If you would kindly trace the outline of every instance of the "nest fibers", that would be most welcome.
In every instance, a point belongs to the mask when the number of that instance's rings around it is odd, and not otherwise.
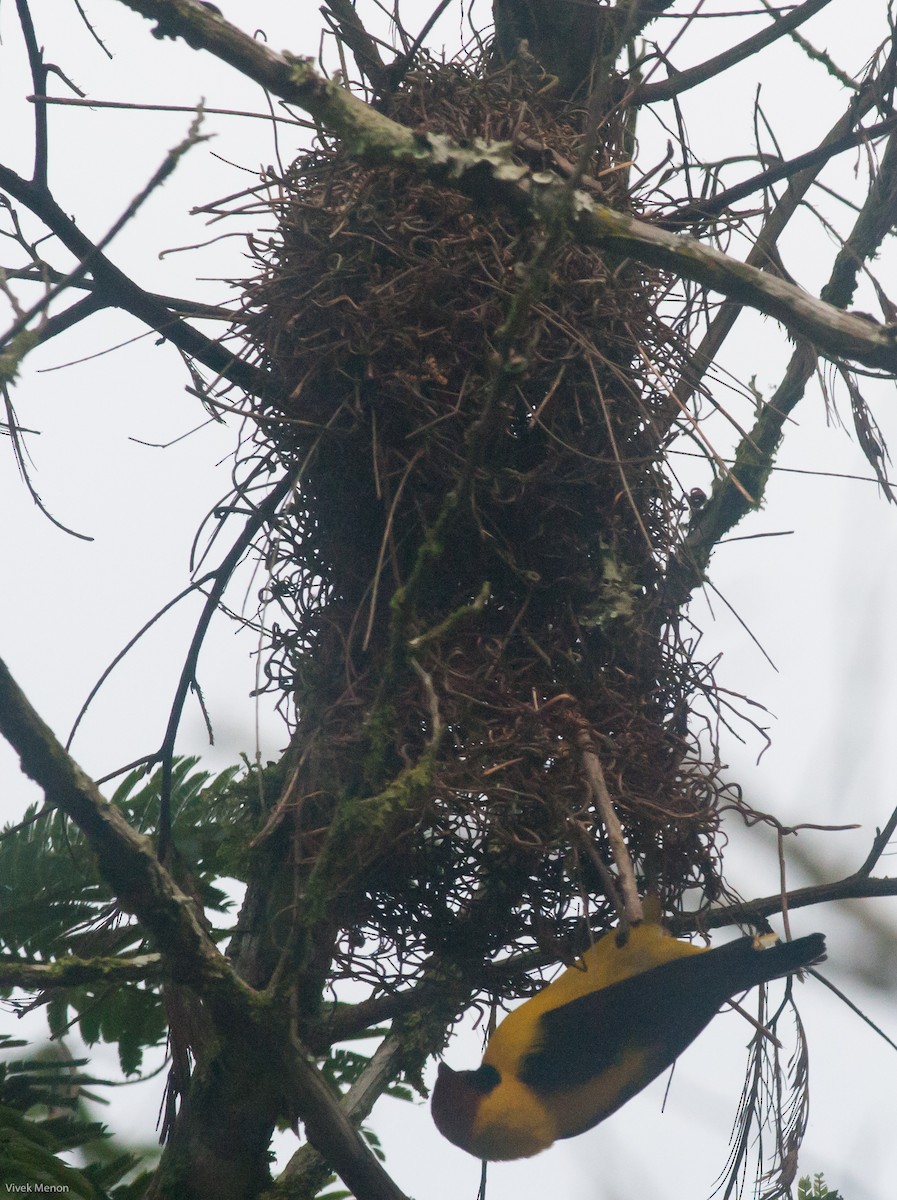
[[[710,690],[705,670],[693,663],[662,600],[663,574],[683,516],[663,466],[679,413],[659,379],[680,371],[680,348],[657,312],[664,280],[636,264],[619,262],[401,169],[367,169],[329,144],[294,163],[274,204],[279,239],[258,250],[263,272],[248,290],[245,317],[249,338],[280,384],[282,397],[256,402],[265,444],[299,480],[292,505],[282,516],[268,593],[285,613],[273,631],[269,681],[296,702],[292,774],[277,814],[289,822],[307,918],[337,921],[348,958],[365,942],[367,963],[382,962],[381,984],[410,977],[426,953],[452,959],[475,986],[489,957],[510,946],[582,934],[584,907],[598,930],[614,922],[601,863],[611,864],[604,827],[594,808],[574,738],[585,722],[592,736],[637,871],[672,907],[691,886],[714,896],[719,885],[713,842],[719,785],[714,764],[701,763],[688,715],[696,692]],[[389,102],[388,113],[413,128],[514,142],[522,161],[545,170],[579,153],[581,114],[555,100],[544,76],[515,66],[480,78],[458,65],[424,65]],[[630,207],[617,145],[621,130],[609,120],[586,173],[612,205]]]

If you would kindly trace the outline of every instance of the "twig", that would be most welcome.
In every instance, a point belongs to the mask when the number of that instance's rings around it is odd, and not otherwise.
[[[621,824],[614,808],[607,786],[601,762],[595,747],[593,732],[583,718],[575,717],[576,729],[574,737],[593,799],[606,829],[612,855],[617,868],[619,885],[623,901],[623,912],[619,915],[629,925],[643,920],[644,916],[634,870]]]
[[[749,266],[766,267],[783,232],[814,182],[824,161],[814,157],[812,164],[789,176],[787,189],[766,220],[746,260]],[[878,74],[864,82],[859,93],[851,98],[850,104],[816,149],[820,153],[853,132],[858,122],[890,96],[897,59],[897,38],[892,43],[887,59]],[[699,346],[692,356],[688,368],[676,390],[682,403],[688,400],[717,356],[740,314],[740,307],[726,302],[716,314]]]
[[[770,1029],[745,1009],[742,1005],[731,999],[727,1001],[729,1007],[745,1019],[762,1037],[766,1039],[774,1046],[781,1051],[782,1043],[775,1036]]]
[[[107,258],[51,196],[5,166],[0,165],[0,188],[24,205],[50,229],[63,245],[81,262],[88,262],[95,290],[99,292],[105,306],[123,309],[154,330],[182,352],[248,392],[258,396],[269,395],[275,386],[268,372],[241,361],[216,341],[207,337],[181,319],[153,294],[144,290]],[[68,286],[80,285],[80,281],[69,277]],[[35,335],[40,341],[40,330]]]
[[[600,876],[608,900],[616,912],[622,915],[626,909],[616,878],[601,857],[592,839],[584,825],[581,821],[570,819],[569,822],[579,838],[590,860]],[[586,902],[588,897],[586,892],[585,898]],[[584,916],[586,907],[584,902]]]
[[[839,68],[827,51],[820,51],[808,42],[803,36],[792,31],[790,36],[792,41],[801,48],[808,58],[818,62],[847,89],[856,90],[859,86],[854,78]],[[779,13],[768,0],[760,0],[766,10],[779,22],[783,19]]]
[[[400,991],[373,997],[354,1004],[341,1004],[329,1015],[322,1016],[319,1023],[325,1045],[344,1040],[383,1022],[411,1013],[422,1011],[428,997],[439,985],[434,983],[432,979],[424,978],[413,986]],[[309,1030],[306,1039],[314,1045],[318,1045],[314,1030]]]
[[[271,519],[295,482],[293,475],[289,473],[279,481],[261,504],[256,507],[225,557],[213,573],[214,579],[196,626],[180,676],[170,711],[168,723],[158,754],[162,767],[158,836],[158,853],[163,862],[169,845],[171,817],[170,809],[173,761],[176,738],[184,705],[190,689],[195,682],[199,654],[209,626],[234,571],[260,529]]]
[[[813,885],[789,891],[785,898],[790,911],[833,901],[897,896],[897,878],[871,878],[857,872],[842,879],[824,884]],[[670,928],[676,933],[693,932],[707,929],[722,928],[735,924],[749,924],[761,921],[782,911],[783,897],[778,893],[751,901],[740,902],[711,910],[675,914],[669,917]]]
[[[417,54],[435,23],[452,2],[452,0],[439,0],[437,6],[425,23],[409,49],[398,58],[389,72],[389,79],[390,87],[394,90],[403,80],[412,65]]]
[[[159,304],[169,308],[179,315],[185,317],[201,317],[205,319],[233,322],[236,316],[235,311],[223,306],[165,294],[147,292],[146,295]],[[68,279],[68,286],[83,289],[90,292],[98,290],[97,280],[91,279],[70,280],[66,274],[41,261],[39,266],[23,268],[0,267],[0,273],[7,281],[17,279],[33,283],[60,282],[64,279]],[[99,308],[104,303],[99,296],[96,301]],[[50,317],[47,322],[47,326],[51,325],[56,318]]]
[[[38,41],[30,11],[26,0],[16,0],[16,5],[31,71],[34,91],[40,94],[46,90],[48,70],[43,61],[43,51]],[[44,191],[47,187],[48,149],[48,131],[46,105],[38,104],[35,110],[35,150],[32,183]]]
[[[895,808],[882,830],[877,830],[868,855],[865,861],[856,873],[856,877],[869,877],[894,834],[897,829],[897,808]]]
[[[376,614],[380,582],[387,550],[390,542],[395,514],[405,486],[417,462],[424,453],[423,448],[419,448],[412,457],[403,472],[391,502],[385,523],[372,584],[369,616],[362,644],[362,651],[367,652],[373,630]]]
[[[383,60],[376,42],[367,31],[350,0],[328,0],[321,10],[325,17],[332,16],[337,35],[352,51],[360,71],[369,78],[375,89],[381,89],[390,69]]]
[[[77,106],[95,109],[123,110],[133,112],[195,113],[197,107],[188,105],[139,103],[130,101],[108,101],[86,98],[60,97],[34,94],[26,97],[29,102],[58,106]],[[270,112],[257,112],[222,108],[204,107],[203,111],[209,116],[216,115],[254,119],[306,128],[315,128],[314,123],[290,116],[279,116]]]
[[[860,145],[868,144],[876,139],[892,132],[897,124],[897,116],[891,116],[871,126],[858,128],[831,141],[827,140],[812,150],[779,163],[706,199],[670,209],[660,222],[662,227],[672,229],[698,221],[708,220],[730,209],[732,205],[754,193],[784,179],[789,179],[806,169],[821,167],[837,156]]]
[[[804,968],[815,978],[835,995],[852,1011],[868,1025],[884,1040],[897,1051],[897,1043],[893,1040],[844,993],[828,979],[815,968]]]
[[[734,926],[765,924],[767,918],[781,912],[784,897],[778,892],[773,895],[705,910],[667,914],[663,920],[675,936]],[[861,870],[840,880],[790,891],[785,898],[790,910],[843,900],[892,897],[897,896],[897,878],[872,878],[864,876]],[[485,969],[483,977],[490,989],[499,991],[505,978],[550,965],[558,960],[556,954],[538,949],[512,955],[495,962]],[[354,1030],[355,1022],[346,1022],[349,1028]],[[385,1015],[386,1001],[393,998],[383,997]],[[410,988],[403,996],[412,997]]]
[[[427,701],[430,717],[430,733],[429,744],[434,751],[437,749],[442,737],[443,728],[438,699],[430,674],[422,667],[416,659],[412,657],[411,665],[421,681]]]
[[[214,573],[210,572],[183,589],[152,616],[128,641],[109,663],[92,687],[76,715],[65,744],[66,750],[70,749],[76,733],[91,703],[115,668],[147,632],[169,611],[184,599],[214,579]]]
[[[44,297],[29,309],[21,313],[7,332],[0,339],[0,348],[9,344],[21,333],[25,331],[34,317],[47,310],[51,301],[64,291],[66,287],[84,277],[92,269],[92,257],[101,253],[175,169],[183,156],[195,145],[207,138],[199,132],[202,120],[201,107],[196,113],[187,136],[175,147],[169,151],[162,163],[145,186],[130,202],[102,239],[83,256],[74,270],[48,289]]]
[[[667,577],[667,602],[677,608],[701,582],[712,553],[723,537],[749,512],[760,506],[787,419],[802,397],[816,366],[816,355],[811,345],[798,343],[774,396],[763,406],[753,427],[740,441],[732,468],[716,480],[708,504],[695,515],[683,544],[671,562]],[[890,231],[897,194],[897,134],[891,133],[879,170],[851,232],[835,260],[830,276],[821,294],[825,302],[841,307],[851,302],[861,264],[875,254]],[[754,498],[751,505],[744,500],[745,489]],[[881,483],[881,463],[873,463]],[[724,317],[723,309],[716,320]]]
[[[789,916],[786,871],[786,863],[784,842],[785,832],[780,828],[776,831],[777,848],[780,877],[780,891],[782,898],[782,918],[786,941],[792,940]]]
[[[634,91],[629,103],[640,106],[670,99],[716,76],[751,57],[809,19],[827,5],[831,0],[806,0],[784,17],[779,18],[763,30],[716,56],[690,69],[680,72],[657,84],[645,84]]]

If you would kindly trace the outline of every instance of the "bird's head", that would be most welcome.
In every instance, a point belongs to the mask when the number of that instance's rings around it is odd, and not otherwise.
[[[472,1154],[477,1154],[474,1144],[474,1130],[477,1113],[482,1101],[502,1080],[497,1068],[483,1063],[477,1070],[455,1071],[443,1062],[439,1064],[437,1080],[432,1093],[431,1110],[434,1122],[442,1135],[457,1146]]]

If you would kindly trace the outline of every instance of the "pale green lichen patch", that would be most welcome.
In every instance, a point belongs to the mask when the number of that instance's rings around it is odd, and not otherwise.
[[[26,329],[22,331],[11,340],[7,347],[0,355],[0,386],[8,385],[15,382],[22,362],[26,355],[39,344],[39,335],[34,331]]]

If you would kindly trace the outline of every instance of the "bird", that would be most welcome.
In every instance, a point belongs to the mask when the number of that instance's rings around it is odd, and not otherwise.
[[[491,1036],[479,1068],[457,1072],[441,1061],[431,1100],[431,1114],[438,1129],[450,1142],[482,1160],[503,1161],[532,1157],[558,1140],[573,1137],[597,1125],[661,1074],[704,1029],[725,1002],[755,986],[818,962],[825,956],[825,938],[819,933],[769,945],[774,935],[745,936],[710,950],[673,937],[658,921],[646,921],[606,933],[553,982],[506,1016]]]

